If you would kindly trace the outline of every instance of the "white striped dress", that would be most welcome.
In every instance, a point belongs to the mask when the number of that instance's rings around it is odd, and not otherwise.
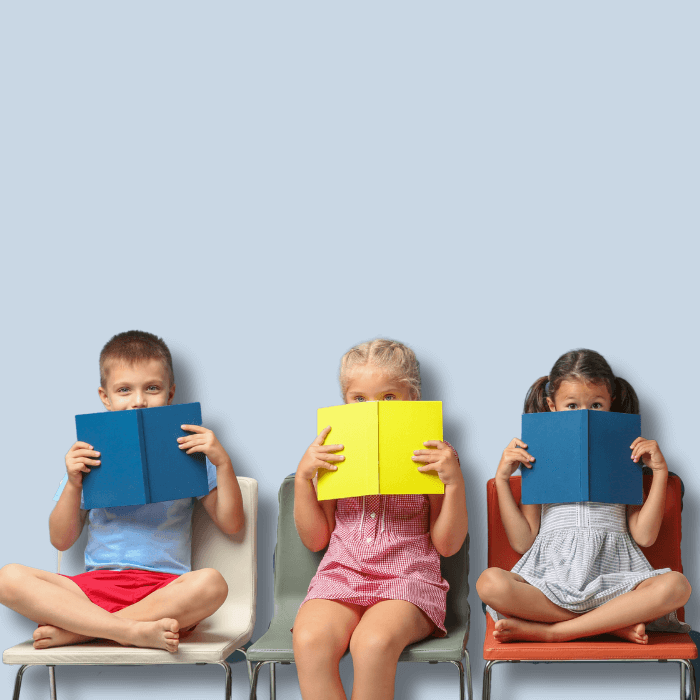
[[[654,570],[629,533],[625,505],[588,502],[543,504],[539,534],[529,549],[512,569],[540,591],[556,605],[576,613],[585,613],[636,587],[639,583],[649,578],[669,572],[669,568]],[[684,632],[690,630],[689,626],[679,622],[674,612],[646,626],[648,630]],[[493,619],[503,617],[488,607]]]

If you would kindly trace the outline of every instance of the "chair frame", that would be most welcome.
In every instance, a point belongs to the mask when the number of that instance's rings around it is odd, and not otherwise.
[[[13,700],[19,700],[24,673],[29,667],[44,666],[48,668],[49,674],[50,700],[57,700],[56,674],[55,669],[57,665],[64,666],[147,666],[164,664],[146,662],[132,663],[114,663],[110,664],[77,662],[73,663],[47,663],[37,660],[36,662],[20,664],[15,679],[13,694]],[[255,559],[257,534],[257,480],[247,477],[238,477],[239,483],[248,482],[250,491],[250,502],[246,503],[244,498],[244,506],[246,510],[246,528],[252,528],[251,550]],[[241,640],[242,644],[231,652],[227,658],[238,652],[245,655],[249,685],[252,681],[252,671],[244,645],[250,638],[254,626],[255,616],[256,563],[254,558],[252,566],[252,622],[250,628],[250,635]],[[232,690],[232,675],[230,666],[227,660],[220,660],[215,662],[180,662],[174,661],[164,665],[219,665],[225,670],[225,700],[231,700]],[[63,552],[57,551],[57,572],[60,573]],[[84,532],[82,536],[70,549],[84,547]],[[195,504],[195,511],[193,511],[193,523],[194,525],[197,509],[204,511],[202,506]],[[193,558],[194,554],[195,532],[193,526]],[[217,527],[211,523],[204,527]],[[209,518],[204,514],[199,516]]]
[[[543,655],[542,658],[534,658],[486,659],[483,675],[482,700],[490,700],[492,684],[492,671],[494,666],[503,663],[513,664],[524,663],[640,663],[666,663],[671,662],[678,663],[680,668],[680,700],[687,700],[686,687],[689,679],[691,700],[698,700],[694,668],[689,659],[667,658],[625,658],[605,659],[593,658],[571,659],[552,659]],[[492,501],[492,489],[495,493],[495,479],[489,479],[487,486],[487,505],[489,512],[488,522],[491,523]],[[521,476],[512,476],[510,480],[510,485],[518,501],[521,480]],[[683,483],[677,475],[670,472],[668,490],[672,488],[672,479],[677,480],[680,484],[681,499],[680,506],[682,510],[682,499]],[[489,566],[496,565],[492,561],[492,534],[489,529]],[[650,477],[645,474],[645,498],[650,484]],[[532,648],[536,646],[536,642],[525,642]],[[504,646],[513,649],[517,651],[517,647],[504,644]],[[496,499],[494,509],[498,510]],[[487,626],[487,636],[489,631]]]
[[[302,565],[313,569],[306,579],[306,588],[325,551],[314,553],[309,552],[298,537],[293,521],[293,502],[294,474],[285,478],[279,490],[279,511],[276,548],[273,563],[274,574],[275,610],[279,611],[284,607],[278,603],[281,596],[280,568],[277,564],[282,561],[282,555],[279,550],[284,533],[293,531],[299,551],[305,560]],[[432,652],[430,645],[431,638],[410,645],[401,654],[398,662],[443,663],[451,663],[459,669],[460,700],[465,700],[465,679],[469,700],[473,700],[472,679],[469,654],[466,648],[469,630],[469,610],[467,602],[466,619],[466,632],[464,632],[459,660],[437,659],[429,658]],[[295,663],[289,649],[280,649],[278,658],[256,659],[258,651],[255,646],[263,640],[264,635],[248,649],[248,658],[252,663],[252,672],[250,700],[256,700],[257,684],[260,670],[265,665],[270,665],[270,700],[276,700],[276,664],[288,665]],[[456,556],[455,562],[460,562],[463,566],[464,585],[467,589],[469,535]],[[303,599],[303,594],[296,602],[296,610]],[[448,596],[448,617],[450,612],[450,592]],[[271,630],[276,620],[277,614],[269,626]],[[443,559],[443,566],[452,559]],[[287,503],[291,492],[291,506]],[[423,654],[425,658],[411,658]]]

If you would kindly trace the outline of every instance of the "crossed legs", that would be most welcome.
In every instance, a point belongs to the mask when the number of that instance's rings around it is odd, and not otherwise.
[[[690,585],[685,577],[678,572],[670,572],[644,580],[633,589],[586,613],[577,614],[555,605],[537,588],[529,584],[518,574],[493,567],[483,572],[476,585],[481,600],[508,617],[497,622],[494,637],[501,640],[563,641],[605,633],[611,633],[633,642],[644,644],[648,641],[645,624],[681,607],[687,602],[691,591]]]
[[[110,613],[91,602],[78,585],[66,577],[17,564],[10,564],[0,569],[0,602],[37,623],[39,627],[34,634],[34,647],[41,648],[81,642],[96,638],[110,639],[124,645],[165,649],[172,652],[176,651],[179,643],[179,630],[190,627],[211,614],[222,605],[227,595],[227,585],[222,576],[211,568],[186,573],[138,602],[115,613]]]
[[[411,603],[400,600],[382,601],[366,608],[336,601],[316,599],[308,601],[301,607],[294,624],[293,637],[294,653],[302,696],[306,700],[346,700],[339,673],[339,661],[349,645],[353,660],[354,676],[352,698],[366,700],[385,700],[393,698],[396,669],[399,657],[405,646],[424,638],[432,632],[434,625],[421,610]]]

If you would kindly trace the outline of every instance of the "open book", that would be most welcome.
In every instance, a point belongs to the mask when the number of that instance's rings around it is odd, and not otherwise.
[[[325,441],[326,444],[344,444],[344,449],[337,454],[345,455],[345,461],[337,463],[338,471],[319,470],[317,492],[319,500],[378,494],[444,494],[444,486],[435,472],[422,473],[417,471],[418,464],[411,459],[414,450],[426,449],[422,442],[430,440],[442,440],[442,403],[425,401],[380,401],[355,403],[318,409],[317,417],[318,433],[329,424],[332,428]]]
[[[189,455],[179,448],[177,438],[191,434],[179,428],[183,424],[202,425],[200,403],[191,403],[171,406],[76,415],[77,439],[92,445],[100,454],[101,465],[91,468],[91,472],[83,475],[84,508],[110,507],[146,504],[208,494],[209,489],[204,455],[200,453]]]
[[[522,467],[522,503],[531,504],[579,502],[584,501],[625,504],[643,504],[642,464],[632,462],[630,444],[641,435],[641,419],[639,415],[593,410],[566,411],[522,414],[522,439],[528,446],[526,451],[536,459],[531,468]]]

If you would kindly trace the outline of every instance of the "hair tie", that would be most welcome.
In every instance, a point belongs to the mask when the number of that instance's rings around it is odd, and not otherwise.
[[[545,394],[548,395],[549,395],[550,386],[550,382],[548,380],[545,385]]]

